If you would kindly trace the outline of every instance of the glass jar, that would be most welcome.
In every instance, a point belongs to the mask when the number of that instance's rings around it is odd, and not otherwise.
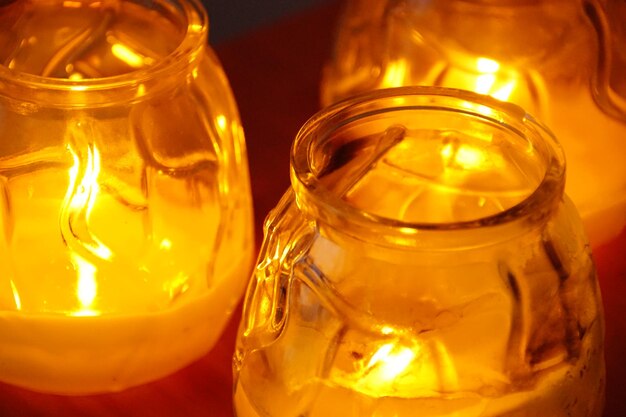
[[[108,0],[104,1],[18,0],[0,6],[0,308],[0,380],[34,390],[78,394],[122,389],[167,375],[206,354],[218,338],[245,289],[254,251],[252,207],[244,139],[236,105],[222,67],[207,44],[207,15],[197,0]]]
[[[317,416],[330,417],[403,416],[512,417],[601,417],[604,396],[603,317],[595,270],[577,211],[564,193],[564,154],[552,135],[519,107],[472,93],[431,87],[414,87],[378,91],[357,97],[321,111],[304,125],[295,141],[291,157],[291,187],[268,217],[259,261],[246,296],[234,359],[236,415],[240,417]]]
[[[596,247],[613,239],[626,227],[626,117],[626,58],[624,52],[626,9],[622,0],[361,0],[347,0],[345,9],[339,21],[333,54],[325,69],[322,85],[322,101],[325,105],[361,92],[379,88],[416,85],[430,85],[465,89],[515,103],[535,115],[554,131],[565,149],[568,163],[568,180],[566,189],[580,212],[592,245]]]

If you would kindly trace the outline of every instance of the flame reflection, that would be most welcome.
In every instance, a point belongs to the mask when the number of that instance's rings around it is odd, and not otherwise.
[[[90,218],[100,192],[100,187],[98,181],[101,169],[101,159],[99,150],[90,138],[86,135],[84,123],[80,122],[76,124],[77,129],[72,129],[74,139],[68,149],[73,159],[73,164],[69,171],[69,183],[64,200],[61,224],[64,239],[70,252],[71,260],[77,275],[76,288],[76,298],[78,302],[78,310],[70,314],[84,316],[96,315],[100,313],[94,307],[98,292],[97,274],[98,269],[95,263],[99,260],[110,261],[113,257],[112,251],[90,232]]]

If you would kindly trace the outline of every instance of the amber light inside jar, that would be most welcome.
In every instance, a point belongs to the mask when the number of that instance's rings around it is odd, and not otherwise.
[[[625,9],[621,0],[589,1],[567,0],[462,0],[405,2],[378,0],[348,0],[339,19],[333,51],[325,68],[321,85],[321,99],[324,106],[360,92],[400,86],[436,86],[468,90],[518,105],[550,127],[564,148],[568,164],[567,194],[572,200],[581,216],[593,248],[611,243],[626,227],[626,154],[623,150],[626,125],[624,76],[626,65],[623,52]]]
[[[536,222],[549,216],[560,198],[564,183],[564,159],[561,149],[550,133],[521,109],[490,98],[456,90],[421,87],[392,89],[379,94],[375,93],[329,108],[303,127],[294,145],[292,157],[292,182],[303,211],[310,210],[336,227],[350,222],[375,239],[395,236],[410,240],[420,231],[471,229],[487,226],[504,226],[512,222]]]
[[[466,91],[424,87],[381,90],[344,101],[317,114],[300,130],[292,149],[292,187],[267,218],[263,247],[246,298],[235,357],[235,410],[239,417],[282,416],[339,417],[542,416],[601,417],[604,391],[603,318],[594,267],[576,210],[564,194],[564,156],[551,133],[518,107]]]
[[[243,292],[253,255],[252,206],[244,138],[234,99],[221,65],[207,44],[208,17],[199,0],[109,0],[105,1],[17,0],[0,8],[0,136],[0,315],[0,380],[35,390],[65,394],[82,394],[119,390],[160,378],[203,356],[214,346]]]
[[[0,32],[0,78],[3,94],[21,100],[28,96],[29,101],[64,107],[109,106],[117,102],[131,101],[156,90],[173,76],[180,76],[180,72],[191,71],[199,56],[204,50],[208,34],[208,18],[201,4],[195,0],[176,1],[158,0],[148,7],[140,2],[120,0],[108,1],[92,0],[68,1],[46,0],[40,1],[20,0],[3,7],[0,14],[0,25],[8,29]],[[20,17],[25,22],[16,28],[15,21]]]

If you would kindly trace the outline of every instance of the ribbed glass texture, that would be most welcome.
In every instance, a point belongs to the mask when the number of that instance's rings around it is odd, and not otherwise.
[[[17,0],[0,5],[0,380],[38,390],[65,393],[86,393],[121,389],[169,374],[205,354],[217,339],[244,290],[254,250],[251,195],[244,139],[236,105],[222,67],[207,43],[208,17],[197,0],[71,0]]]
[[[429,85],[465,89],[519,105],[544,122],[557,136],[565,149],[568,171],[566,189],[581,214],[592,246],[596,247],[612,240],[626,227],[626,51],[626,6],[622,0],[417,0],[407,1],[385,0],[348,0],[338,23],[334,48],[326,66],[321,87],[322,103],[327,105],[360,92],[389,87],[417,85]]]
[[[291,161],[292,186],[266,220],[263,248],[247,293],[235,355],[235,410],[238,417],[411,417],[459,416],[468,417],[601,417],[604,398],[603,318],[596,274],[580,219],[571,201],[563,194],[565,169],[562,150],[550,133],[521,109],[484,96],[457,90],[426,87],[379,91],[329,107],[307,122],[296,138]]]

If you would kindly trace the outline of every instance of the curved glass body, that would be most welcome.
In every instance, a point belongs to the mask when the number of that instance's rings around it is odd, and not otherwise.
[[[603,318],[595,271],[577,212],[564,193],[564,155],[552,136],[519,108],[468,92],[430,88],[380,90],[325,109],[303,126],[292,151],[292,186],[266,220],[264,245],[246,297],[234,361],[236,414],[240,417],[316,416],[331,417],[403,417],[407,416],[520,417],[601,417],[604,395]]]
[[[0,380],[36,390],[75,394],[121,389],[157,378],[176,370],[207,353],[217,339],[246,287],[254,249],[251,196],[244,140],[236,106],[226,78],[213,52],[207,46],[207,15],[196,0],[106,1],[18,0],[0,7],[0,270]]]
[[[626,59],[624,55],[626,8],[621,0],[443,0],[409,1],[349,0],[339,23],[334,52],[325,70],[322,85],[322,102],[326,105],[359,92],[380,88],[415,85],[430,85],[465,89],[515,103],[535,115],[554,131],[565,149],[568,168],[567,191],[580,212],[592,244],[596,246],[613,238],[626,226],[626,99]]]

